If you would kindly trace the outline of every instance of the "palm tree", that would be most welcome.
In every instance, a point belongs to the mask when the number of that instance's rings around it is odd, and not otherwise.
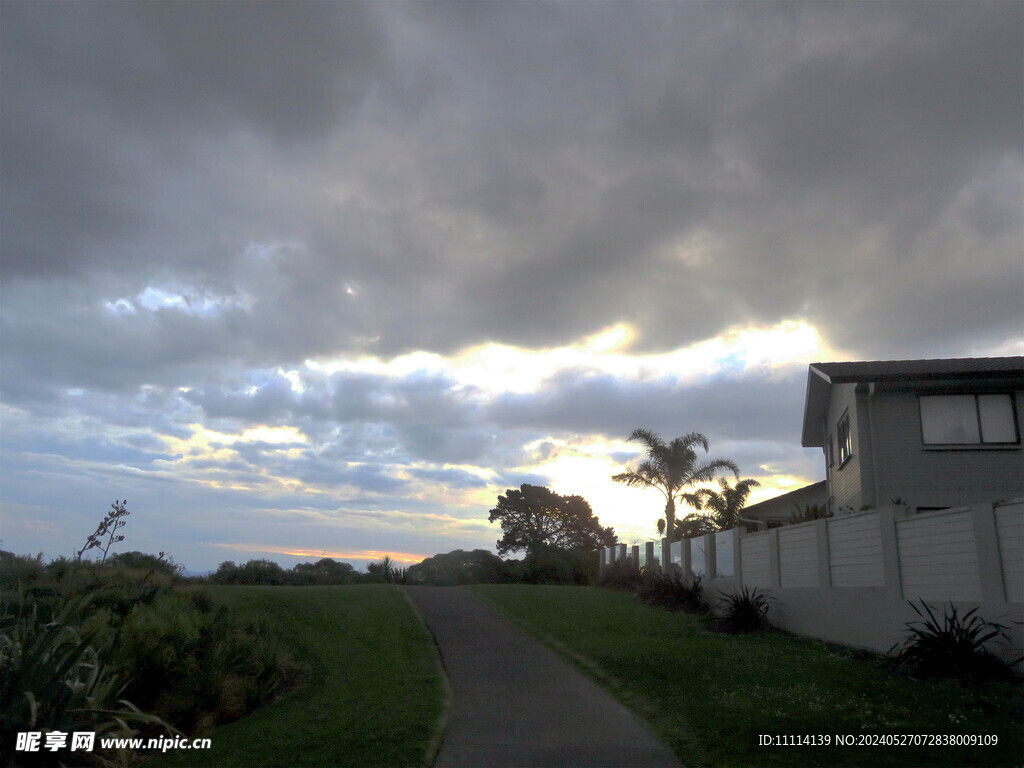
[[[761,486],[757,480],[747,479],[737,482],[735,486],[730,486],[727,478],[719,478],[721,492],[705,488],[699,489],[694,494],[698,501],[697,509],[707,509],[713,512],[713,520],[720,530],[726,530],[734,527],[738,524],[741,512],[752,489]]]
[[[731,470],[738,479],[739,474],[737,465],[729,459],[717,459],[700,463],[695,448],[700,445],[706,453],[709,449],[708,440],[704,435],[694,432],[666,443],[657,434],[645,429],[635,429],[627,440],[638,440],[644,444],[648,456],[634,468],[611,477],[613,481],[623,483],[629,487],[657,488],[666,498],[665,516],[666,536],[672,541],[675,524],[675,500],[679,498],[699,508],[699,499],[695,494],[682,492],[684,488],[713,480],[717,472],[726,469]]]

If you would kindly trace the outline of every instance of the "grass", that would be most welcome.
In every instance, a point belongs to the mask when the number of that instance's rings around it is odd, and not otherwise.
[[[232,612],[269,622],[291,648],[296,660],[307,668],[302,685],[271,704],[234,723],[217,728],[212,735],[212,749],[201,751],[171,751],[146,766],[204,766],[256,768],[260,766],[407,766],[428,764],[432,760],[446,704],[447,688],[432,639],[403,591],[396,586],[378,585],[291,588],[230,586],[205,588],[217,603],[228,605]]]
[[[1024,752],[1024,695],[1019,684],[993,683],[975,690],[946,681],[909,679],[878,655],[771,631],[739,636],[711,632],[705,619],[642,606],[633,594],[581,587],[483,585],[470,587],[476,595],[573,660],[652,726],[687,766],[923,766],[1022,765]],[[837,734],[851,736],[897,734],[960,734],[999,737],[997,746],[834,746]],[[833,746],[758,746],[762,733],[775,737],[829,735]]]

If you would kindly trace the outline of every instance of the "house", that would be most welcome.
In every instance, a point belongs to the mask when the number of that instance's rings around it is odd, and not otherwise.
[[[840,514],[898,504],[923,511],[1024,497],[1024,455],[1021,444],[1021,416],[1024,411],[1024,357],[983,358],[817,363],[809,365],[802,434],[802,446],[822,448],[826,465],[825,498],[831,512]]]
[[[810,509],[827,507],[828,494],[826,481],[822,481],[771,498],[744,508],[741,514],[743,519],[755,523],[763,523],[765,528],[774,528],[791,523],[795,515],[806,513]]]

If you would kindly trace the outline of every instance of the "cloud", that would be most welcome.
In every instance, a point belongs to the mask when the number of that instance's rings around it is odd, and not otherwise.
[[[180,524],[173,534],[202,561],[217,555],[195,543],[240,541],[233,530],[268,520],[265,541],[294,534],[278,517],[295,513],[308,526],[280,547],[309,550],[302,537],[355,536],[350,551],[412,552],[490,544],[485,514],[495,494],[525,481],[587,490],[604,516],[631,504],[608,487],[607,477],[629,452],[622,439],[640,425],[670,436],[696,430],[766,484],[817,479],[816,459],[797,445],[806,365],[816,359],[880,359],[1012,353],[1024,344],[1020,273],[1024,195],[1024,9],[1017,3],[644,4],[109,4],[87,1],[75,4],[0,4],[0,260],[2,508],[21,511],[12,541],[41,549],[40,515],[76,531],[125,491]],[[378,544],[366,519],[413,538],[416,517],[445,509],[467,522],[461,528],[431,517],[417,538]]]

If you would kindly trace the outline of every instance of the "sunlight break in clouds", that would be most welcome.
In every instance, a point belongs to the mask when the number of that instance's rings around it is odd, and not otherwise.
[[[328,558],[345,561],[352,560],[370,562],[377,561],[387,556],[397,563],[413,564],[422,561],[427,555],[398,552],[370,550],[355,551],[349,550],[336,551],[332,550],[297,549],[270,545],[235,543],[222,543],[211,545],[218,548],[247,553],[259,553],[285,555],[292,557],[304,559],[315,559]]]
[[[328,373],[343,371],[401,378],[417,372],[447,376],[460,386],[473,388],[493,396],[506,393],[525,394],[538,392],[547,380],[562,371],[583,370],[595,375],[608,375],[641,381],[660,380],[682,383],[725,371],[769,371],[819,360],[845,360],[847,356],[838,354],[825,343],[814,326],[802,319],[788,319],[769,327],[736,326],[711,339],[683,348],[660,354],[630,354],[627,349],[637,337],[637,331],[627,323],[620,322],[563,347],[534,350],[493,343],[468,348],[449,358],[434,353],[418,352],[400,356],[386,362],[374,357],[363,357],[351,360],[308,360],[305,365],[311,370]]]

